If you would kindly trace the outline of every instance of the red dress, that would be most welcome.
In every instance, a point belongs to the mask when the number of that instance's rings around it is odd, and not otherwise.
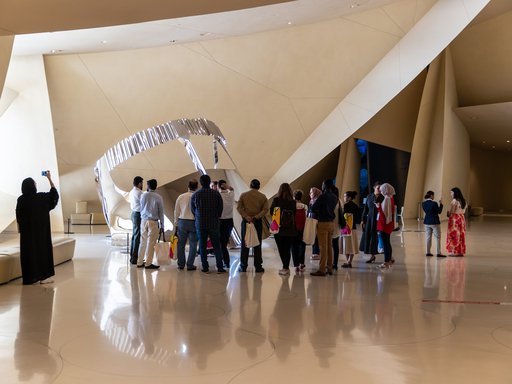
[[[451,203],[451,213],[448,220],[448,225],[446,245],[447,252],[451,255],[464,255],[466,252],[466,248],[465,235],[466,229],[465,222],[464,211],[461,207],[459,202],[454,199]]]

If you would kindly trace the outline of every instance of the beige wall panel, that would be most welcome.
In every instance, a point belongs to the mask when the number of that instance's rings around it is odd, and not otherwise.
[[[411,152],[419,108],[426,76],[426,71],[423,71],[419,76],[392,100],[360,129],[354,134],[358,138],[408,152]]]
[[[75,55],[63,55],[61,56],[45,56],[45,64],[55,135],[56,145],[59,162],[68,164],[91,165],[111,146],[116,143],[119,139],[129,135],[129,131],[125,127],[121,117],[114,108],[102,89],[79,56]],[[114,72],[115,65],[111,64],[110,71]]]
[[[384,11],[402,31],[406,32],[413,27],[414,24],[435,4],[437,0],[418,0],[414,1],[402,0],[382,7]]]
[[[404,204],[404,218],[411,218],[418,217],[418,202],[422,201],[425,188],[432,189],[432,185],[424,187],[426,176],[433,167],[429,158],[429,154],[432,143],[432,135],[435,116],[442,113],[444,91],[440,96],[440,88],[444,90],[444,87],[440,87],[441,56],[431,63],[427,72],[426,79],[417,120],[409,167],[406,192]],[[442,149],[442,142],[435,140],[437,147]],[[441,168],[439,166],[437,178],[440,183],[441,177],[440,172]]]
[[[484,207],[485,212],[491,211],[498,212],[508,212],[512,211],[512,180],[512,169],[509,164],[512,164],[512,154],[509,152],[503,152],[489,151],[474,147],[471,147],[471,176],[470,181],[471,201],[471,205],[475,207]]]
[[[303,98],[299,99],[291,99],[290,101],[298,118],[304,135],[308,137],[323,120],[336,106],[340,101],[340,99],[334,98],[330,99],[318,98]]]
[[[459,106],[467,106],[512,101],[512,90],[510,86],[512,82],[511,60],[512,56],[512,27],[512,12],[508,12],[490,20],[469,27],[451,44],[458,91],[461,97]]]
[[[445,202],[450,202],[450,189],[454,187],[459,187],[467,201],[471,204],[469,186],[470,160],[470,147],[469,136],[466,129],[454,111],[458,104],[457,94],[450,51],[448,48],[446,54],[445,79],[445,102],[444,125],[443,148],[443,173],[442,196]]]
[[[203,45],[217,61],[281,94],[291,97],[344,97],[398,41],[397,37],[345,19],[336,19],[329,21],[230,39],[209,41]]]
[[[4,85],[5,79],[9,65],[9,62],[11,55],[12,48],[14,40],[14,36],[0,36],[0,97],[2,96],[2,92]]]
[[[11,89],[16,97],[9,103],[7,108],[0,117],[0,137],[4,138],[2,151],[0,151],[0,162],[3,166],[3,181],[0,191],[15,197],[20,195],[20,189],[23,178],[32,177],[36,181],[39,191],[48,191],[50,187],[46,177],[41,176],[41,170],[51,170],[55,185],[60,191],[60,184],[50,107],[48,96],[43,60],[41,56],[24,56],[11,59],[5,82],[5,87]],[[10,224],[15,218],[15,205],[12,205],[12,199],[0,199],[0,212],[2,216],[0,231],[6,223]],[[60,202],[51,213],[53,231],[63,231],[62,206]]]

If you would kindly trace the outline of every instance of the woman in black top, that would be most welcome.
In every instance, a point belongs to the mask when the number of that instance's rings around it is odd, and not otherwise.
[[[46,193],[41,192],[37,194],[37,189],[35,181],[30,177],[22,181],[22,195],[17,199],[16,214],[16,218],[19,226],[20,236],[20,256],[23,284],[32,284],[37,282],[46,283],[54,282],[50,279],[54,274],[53,247],[52,248],[51,229],[49,211],[55,208],[59,199],[59,195],[51,179],[50,171],[45,172],[51,187],[50,191]]]
[[[291,256],[291,249],[294,238],[297,236],[297,232],[295,224],[295,219],[296,203],[292,193],[291,186],[287,183],[283,183],[280,187],[277,195],[273,200],[270,208],[270,212],[273,213],[275,208],[279,207],[281,213],[279,227],[279,232],[274,235],[276,243],[283,267],[279,272],[280,275],[289,275],[290,273],[289,267]]]
[[[380,195],[380,182],[375,182],[373,186],[373,193],[368,195],[365,204],[362,216],[362,226],[363,232],[359,249],[364,253],[372,255],[366,263],[373,263],[376,259],[375,255],[378,254],[378,245],[377,222],[377,215],[378,211],[376,205],[377,199]]]

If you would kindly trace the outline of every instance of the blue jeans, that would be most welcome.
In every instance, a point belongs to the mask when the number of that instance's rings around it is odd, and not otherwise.
[[[218,226],[211,228],[202,228],[196,224],[196,228],[197,234],[199,241],[199,246],[202,266],[202,270],[205,271],[209,270],[209,264],[207,258],[207,242],[208,236],[212,243],[214,250],[216,261],[217,270],[224,270],[223,263],[222,252],[220,240],[220,230]]]
[[[177,249],[177,259],[178,267],[183,268],[185,267],[185,248],[188,238],[189,244],[189,250],[188,257],[186,261],[186,267],[193,267],[197,252],[197,245],[198,241],[197,236],[194,220],[189,220],[179,219],[177,229],[178,238]]]

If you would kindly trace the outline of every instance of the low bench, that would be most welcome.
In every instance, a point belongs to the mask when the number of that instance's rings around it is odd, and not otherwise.
[[[0,243],[0,284],[4,284],[14,279],[21,277],[20,248],[18,239]],[[54,264],[57,265],[63,263],[72,259],[74,255],[75,243],[75,239],[68,237],[52,237]]]

